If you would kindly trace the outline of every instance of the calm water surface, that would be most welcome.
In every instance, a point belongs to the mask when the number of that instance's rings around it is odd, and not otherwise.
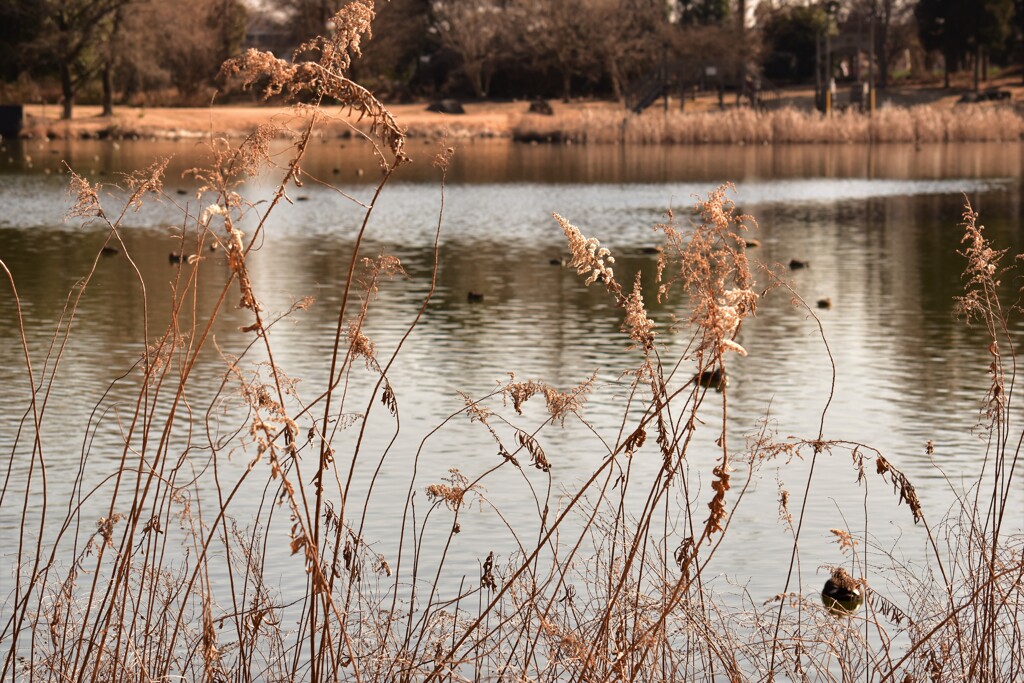
[[[481,397],[509,376],[543,380],[565,390],[596,373],[597,383],[586,414],[599,433],[613,442],[624,405],[622,374],[638,361],[619,332],[620,315],[601,291],[585,288],[575,273],[549,263],[565,254],[564,238],[549,213],[555,210],[614,251],[618,279],[627,283],[638,269],[650,285],[656,263],[654,226],[671,206],[685,221],[694,196],[733,180],[738,207],[758,218],[756,262],[769,265],[804,259],[812,266],[786,275],[808,302],[829,296],[834,306],[819,313],[836,367],[835,393],[824,419],[824,437],[869,444],[908,474],[933,518],[939,519],[952,501],[950,487],[971,481],[980,468],[985,444],[974,431],[988,382],[983,334],[955,320],[952,301],[962,288],[958,224],[966,192],[997,245],[1021,253],[1021,148],[1016,145],[897,147],[580,148],[467,143],[459,147],[446,190],[438,292],[390,373],[400,401],[401,429],[380,473],[366,535],[392,554],[414,457],[420,449],[416,485],[420,491],[455,467],[472,476],[496,464],[495,447],[485,430],[461,417],[427,440],[423,437],[464,405],[458,391]],[[7,144],[0,156],[0,257],[15,277],[37,383],[53,368],[43,360],[66,311],[69,291],[88,273],[106,236],[102,227],[61,218],[70,203],[60,161],[100,181],[147,164],[155,156],[173,154],[167,192],[182,205],[199,210],[191,181],[180,175],[203,155],[195,143],[53,143]],[[327,375],[341,289],[361,214],[359,206],[312,180],[321,177],[363,201],[370,198],[374,162],[341,141],[322,141],[313,150],[304,187],[293,189],[294,205],[276,213],[252,265],[253,284],[269,316],[310,294],[316,303],[273,329],[275,361],[294,379],[301,399],[312,400]],[[89,515],[105,515],[101,494],[90,498],[70,488],[83,451],[90,455],[83,490],[110,485],[136,389],[130,369],[142,353],[144,297],[131,264],[120,256],[99,259],[96,276],[81,301],[45,413],[50,505],[66,514],[68,499],[81,500]],[[740,446],[766,413],[779,437],[815,438],[831,388],[831,364],[813,318],[781,290],[764,298],[756,319],[745,324],[740,340],[750,356],[730,359],[730,440]],[[409,275],[382,285],[366,328],[382,358],[395,348],[427,293],[441,193],[430,144],[416,142],[413,163],[386,191],[362,252],[397,254]],[[847,455],[836,454],[817,468],[801,544],[801,576],[809,593],[824,581],[819,565],[843,562],[830,528],[868,529],[878,545],[910,561],[923,556],[923,537],[885,483],[871,475],[864,490]],[[776,505],[782,486],[799,502],[807,476],[806,462],[763,466],[735,517],[715,568],[724,579],[744,585],[757,605],[782,590],[791,546]],[[16,533],[31,443],[25,437],[12,449],[29,394],[14,302],[5,284],[0,309],[0,446],[13,463],[0,519],[5,548]],[[123,238],[147,285],[151,340],[163,332],[169,318],[169,284],[179,274],[166,255],[179,248],[180,216],[167,204],[127,215]],[[250,314],[229,307],[202,359],[191,398],[193,427],[228,437],[233,413],[213,399],[223,379],[223,354],[236,354],[251,337],[239,331]],[[487,551],[510,552],[513,547],[504,523],[486,507],[465,514],[442,585],[475,580]],[[588,430],[572,425],[545,433],[555,487],[572,488],[603,461],[603,447]],[[489,480],[486,497],[508,517],[532,520],[517,531],[530,535],[537,505],[518,474]],[[719,395],[708,395],[706,428],[688,461],[708,501]],[[225,264],[213,254],[202,263],[193,304],[201,315],[217,301]],[[269,565],[285,589],[305,584],[283,536]],[[376,460],[395,431],[391,421],[384,419],[365,450]],[[655,450],[636,456],[634,478],[655,473],[659,458]],[[664,326],[682,308],[654,303],[651,311]],[[662,330],[667,355],[680,352],[687,339]],[[258,513],[254,495],[236,503],[239,518]],[[242,192],[265,197],[267,186],[256,180]],[[373,468],[363,467],[355,485],[363,492]],[[242,468],[252,456],[239,449],[233,457]],[[483,292],[483,303],[467,303],[469,290]],[[337,441],[339,455],[353,438],[344,433]],[[9,586],[12,561],[5,560],[3,586]],[[540,424],[537,410],[518,423]],[[201,470],[206,456],[182,464]],[[344,410],[364,412],[360,397]]]

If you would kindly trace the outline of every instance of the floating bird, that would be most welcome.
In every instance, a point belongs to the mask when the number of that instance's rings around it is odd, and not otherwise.
[[[801,269],[809,267],[809,262],[793,258],[789,263],[789,269],[794,270]]]
[[[472,290],[467,293],[467,301],[471,303],[476,303],[484,301],[484,294],[480,292],[472,291]]]
[[[827,297],[817,300],[817,307],[820,309],[831,309],[832,305],[832,299]]]
[[[170,252],[168,256],[169,263],[174,264],[180,264],[182,261],[182,256],[180,252]]]
[[[101,253],[105,256],[112,256],[120,253],[116,247],[108,245],[102,246]]]
[[[187,193],[187,191],[183,189],[177,189],[176,191],[178,195],[186,195]]]
[[[760,247],[762,243],[758,240],[753,238],[745,240],[745,246],[748,248],[753,248]]]
[[[856,612],[860,607],[863,601],[863,597],[860,584],[842,568],[835,568],[831,576],[826,582],[821,593],[823,603],[830,613],[836,616],[849,616]]]
[[[713,370],[705,370],[696,375],[693,379],[701,386],[707,388],[712,388],[720,392],[727,386],[728,380],[724,368],[718,367]]]

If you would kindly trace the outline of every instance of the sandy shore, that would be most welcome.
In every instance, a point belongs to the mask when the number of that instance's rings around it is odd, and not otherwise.
[[[289,107],[221,105],[205,107],[116,107],[113,117],[103,117],[98,106],[76,106],[73,120],[61,121],[58,105],[25,105],[24,136],[32,138],[153,138],[176,139],[216,136],[241,137],[263,124],[271,122],[295,128],[301,127],[305,119],[301,111]],[[439,137],[445,133],[454,138],[508,138],[528,111],[529,102],[465,103],[465,114],[449,115],[427,111],[427,103],[388,105],[391,112],[411,137]],[[893,88],[878,94],[878,105],[903,107],[925,105],[943,109],[954,107],[966,84],[958,88],[946,89],[924,86]],[[625,109],[619,102],[583,101],[567,103],[551,101],[556,117],[574,118],[585,112],[600,114],[625,114]],[[775,93],[771,106],[811,110],[814,92],[808,87],[788,89]],[[343,110],[327,108],[326,113],[333,117],[324,130],[325,135],[346,136],[358,124],[357,117]],[[719,110],[718,97],[713,92],[685,98],[682,109],[688,113]],[[985,86],[1009,91],[1013,102],[1024,102],[1024,89],[1018,76],[988,82]],[[661,117],[665,105],[660,100],[640,117]],[[668,110],[678,112],[682,106],[677,96],[669,99]],[[837,105],[842,106],[849,98],[849,88],[837,95]],[[724,103],[727,107],[735,107],[735,94],[727,94]]]

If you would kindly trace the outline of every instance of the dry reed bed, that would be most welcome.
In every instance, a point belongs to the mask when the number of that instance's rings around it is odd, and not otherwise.
[[[1016,109],[1005,106],[970,105],[948,108],[924,105],[910,108],[883,107],[870,117],[857,111],[836,112],[830,119],[808,111],[787,108],[767,111],[731,108],[724,111],[694,113],[650,111],[636,117],[611,106],[572,110],[562,109],[553,117],[506,111],[494,115],[446,116],[438,119],[422,116],[402,124],[407,138],[449,139],[494,138],[510,137],[523,141],[666,144],[749,144],[905,142],[909,143],[1018,141],[1024,131],[1024,121]],[[182,121],[163,126],[147,124],[146,120],[123,115],[111,120],[95,118],[67,122],[28,117],[23,136],[36,139],[101,138],[117,139],[182,138],[206,138],[212,124],[220,135],[240,139],[251,133],[255,126],[249,113],[240,120],[209,123],[209,114],[197,110],[193,124]],[[320,123],[317,134],[327,138],[349,137],[370,132],[367,123],[340,117]]]
[[[696,113],[649,111],[641,115],[623,115],[615,112],[590,110],[554,118],[537,115],[525,115],[512,132],[517,140],[568,141],[579,143],[704,144],[865,143],[903,142],[908,143],[1019,141],[1024,130],[1024,119],[1012,108],[969,105],[948,109],[926,106],[907,108],[882,107],[871,116],[855,111],[838,112],[830,117],[791,108],[763,111],[748,108]]]
[[[744,445],[727,439],[728,387],[719,396],[692,374],[724,370],[733,354],[746,354],[736,335],[767,293],[753,281],[743,235],[754,219],[736,214],[723,186],[697,203],[695,225],[662,224],[656,292],[617,278],[614,255],[564,217],[555,215],[584,284],[603,288],[622,316],[620,344],[632,367],[622,418],[609,426],[588,422],[587,399],[596,389],[592,376],[567,389],[511,378],[488,396],[463,397],[465,406],[422,437],[412,462],[389,469],[408,479],[397,534],[402,540],[387,552],[365,530],[377,474],[398,456],[389,444],[372,450],[363,439],[369,415],[392,438],[403,430],[392,368],[406,338],[385,351],[367,337],[364,324],[377,289],[403,270],[392,255],[363,258],[358,246],[393,170],[406,162],[403,131],[375,97],[344,76],[372,17],[372,1],[361,0],[334,16],[335,35],[304,47],[318,61],[288,63],[254,52],[228,65],[233,74],[274,94],[321,93],[363,112],[384,174],[366,210],[338,297],[337,327],[324,338],[328,379],[322,387],[299,386],[275,357],[274,324],[308,304],[277,313],[265,311],[247,265],[271,213],[285,209],[307,146],[326,115],[314,105],[287,164],[276,167],[267,151],[278,129],[267,126],[237,146],[214,141],[214,163],[195,172],[206,192],[201,212],[182,211],[182,226],[197,253],[214,241],[228,254],[219,299],[209,318],[190,316],[198,264],[183,262],[170,297],[176,314],[168,327],[140,335],[135,412],[119,416],[124,443],[118,468],[99,490],[106,513],[94,520],[75,507],[29,505],[30,496],[46,500],[48,447],[70,428],[43,414],[82,296],[88,295],[91,274],[73,291],[53,348],[40,360],[26,352],[25,383],[32,388],[18,441],[12,447],[0,509],[24,528],[11,569],[16,582],[0,627],[4,679],[116,681],[189,680],[542,681],[811,679],[840,681],[1019,680],[1024,676],[1022,531],[1006,513],[1019,451],[1009,423],[1013,369],[1005,311],[995,295],[1002,264],[969,208],[964,217],[967,288],[960,310],[989,332],[992,359],[985,472],[945,519],[922,508],[911,481],[882,454],[860,444],[828,440],[822,430],[803,439],[779,438],[767,424]],[[838,552],[869,598],[861,616],[836,619],[799,580],[800,540],[815,467],[827,460],[862,479],[880,479],[911,521],[923,527],[931,548],[930,573],[876,563],[892,541],[875,539],[882,529],[836,530]],[[780,497],[792,558],[786,581],[766,604],[728,605],[718,594],[716,552],[760,467],[800,457],[811,463],[803,490]],[[479,549],[480,575],[453,582],[446,561],[461,529],[487,506],[487,484],[500,472],[513,475],[537,513],[522,520],[492,508],[508,528],[505,554]],[[127,259],[121,221],[146,200],[174,201],[162,190],[163,163],[127,179],[125,204],[101,203],[98,187],[75,175],[72,217],[103,223]],[[416,476],[425,450],[456,420],[467,421],[493,442],[492,460],[470,474],[455,470],[438,482]],[[237,304],[250,318],[240,348],[223,348],[223,390],[204,407],[190,393],[198,357],[224,307]],[[563,495],[552,487],[559,456],[547,450],[549,435],[571,421],[594,435],[574,445],[598,462],[588,479]],[[669,356],[644,301],[677,296],[687,312],[690,342]],[[306,586],[298,595],[266,582],[267,554],[284,545]],[[280,180],[271,202],[252,204],[238,193],[246,175],[273,172]],[[412,333],[432,297],[439,250],[435,236],[432,282],[406,333]],[[256,492],[257,518],[237,515],[238,498]],[[709,472],[695,472],[690,456],[700,450],[715,461]],[[41,543],[49,514],[61,529],[48,547]],[[769,288],[803,303],[785,284],[767,272]],[[889,575],[901,580],[900,593],[873,591]],[[633,469],[637,457],[659,464],[652,477]],[[434,162],[446,169],[453,150],[443,147]],[[102,398],[83,435],[106,414]],[[81,471],[98,466],[83,448]]]

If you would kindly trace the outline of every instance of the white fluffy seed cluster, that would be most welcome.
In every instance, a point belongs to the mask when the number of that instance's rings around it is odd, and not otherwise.
[[[579,275],[589,275],[584,283],[588,286],[599,279],[608,286],[614,282],[614,272],[611,265],[615,263],[615,259],[607,248],[601,246],[598,239],[584,237],[578,228],[569,223],[565,218],[555,213],[553,216],[562,228],[567,238],[568,246],[572,255],[571,264]]]

